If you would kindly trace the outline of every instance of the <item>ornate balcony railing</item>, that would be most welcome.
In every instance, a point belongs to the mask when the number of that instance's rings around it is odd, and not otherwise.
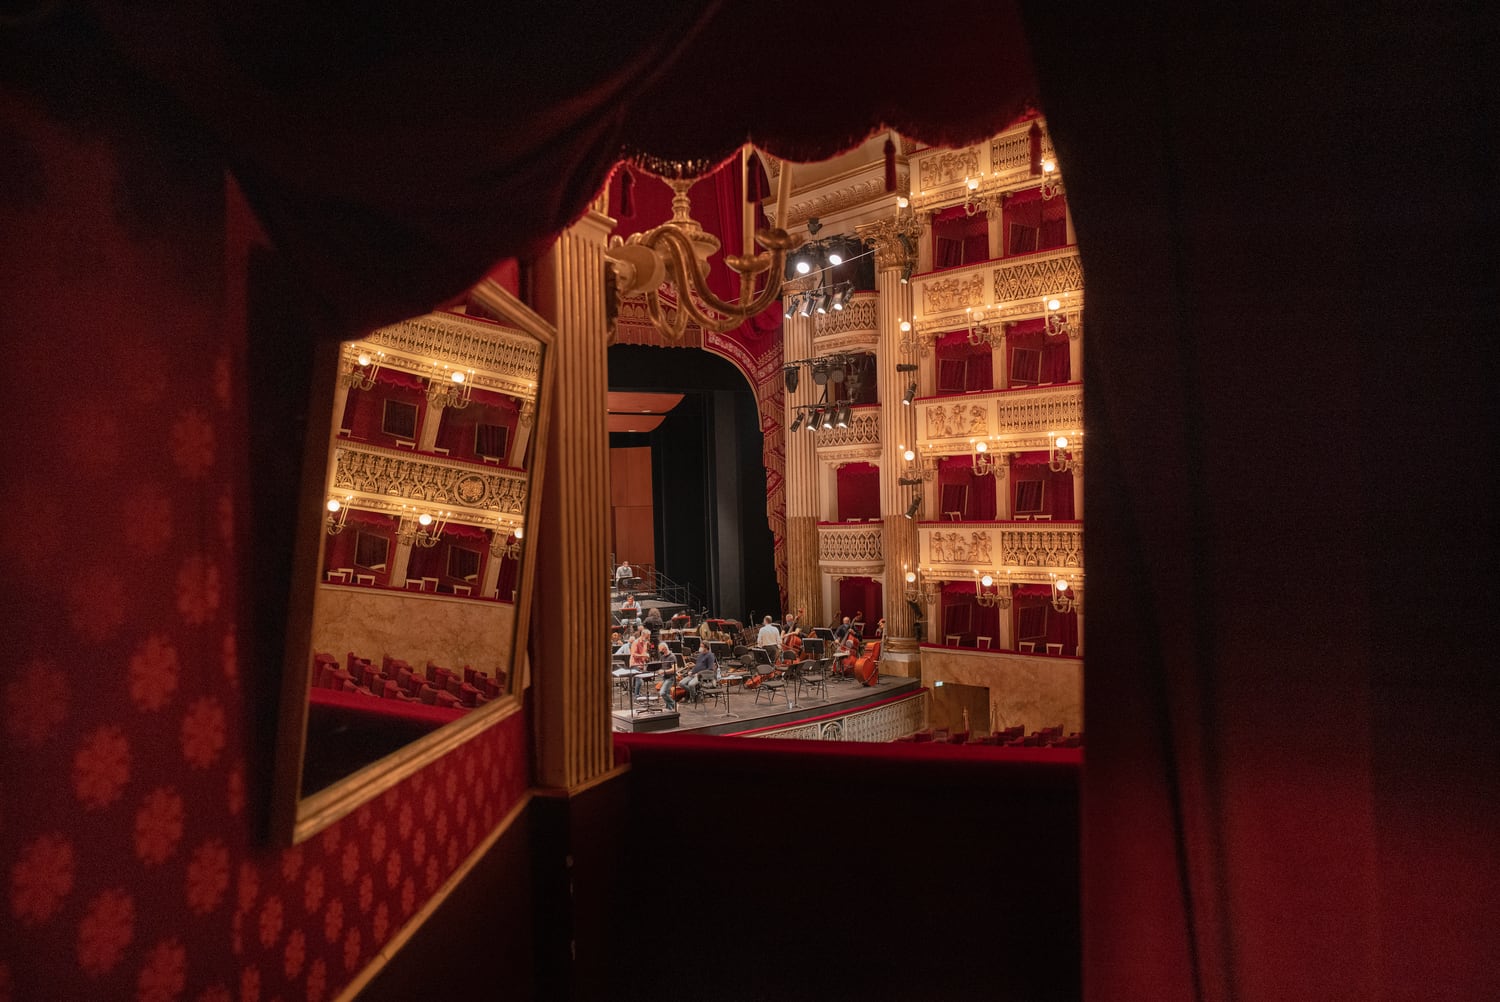
[[[842,352],[875,351],[880,347],[876,292],[857,292],[844,308],[816,316],[813,340],[814,349],[820,355]]]
[[[822,523],[818,525],[818,560],[823,569],[850,572],[874,572],[883,568],[882,523],[877,521],[864,523]]]
[[[933,580],[973,580],[976,574],[990,573],[1012,583],[1049,583],[1053,574],[1075,577],[1083,571],[1083,527],[1081,522],[994,521],[990,522],[941,522],[921,523],[918,527],[918,556],[924,575]]]
[[[925,723],[927,691],[921,690],[907,697],[862,710],[759,732],[747,736],[761,738],[874,742],[889,742],[919,730]]]
[[[863,405],[853,408],[849,427],[842,429],[837,428],[813,432],[798,432],[816,436],[815,446],[820,460],[878,459],[880,452],[880,411],[878,405]]]
[[[967,325],[966,309],[993,310],[992,319],[1013,320],[1044,315],[1044,298],[1056,296],[1062,299],[1065,313],[1083,308],[1083,273],[1076,245],[1022,256],[988,261],[918,276],[912,280],[915,327],[919,334],[959,329]]]
[[[421,453],[343,442],[335,447],[335,467],[330,491],[335,495],[354,494],[354,507],[399,515],[405,503],[453,510],[452,520],[492,527],[496,513],[515,517],[506,521],[515,522],[524,517],[527,492],[527,473],[521,470],[493,469]]]
[[[921,398],[913,402],[917,413],[917,443],[924,453],[954,454],[970,452],[975,441],[984,440],[993,453],[1048,449],[1057,435],[1080,437],[1084,431],[1082,384],[1072,383],[1028,388]]]

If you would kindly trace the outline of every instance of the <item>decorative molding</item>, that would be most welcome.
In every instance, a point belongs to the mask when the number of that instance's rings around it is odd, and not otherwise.
[[[927,692],[922,690],[909,696],[866,709],[843,714],[833,718],[790,724],[784,727],[743,735],[758,738],[876,742],[890,742],[919,730],[925,723]]]
[[[882,548],[882,522],[869,522],[858,524],[818,525],[818,539],[819,561],[827,571],[827,563],[883,563]]]
[[[961,399],[949,405],[941,402],[924,406],[924,426],[918,441],[963,437],[989,437],[987,401],[977,402],[967,399]]]
[[[1082,291],[1084,286],[1081,261],[1076,248],[1070,247],[1051,254],[1030,256],[1023,260],[996,268],[994,272],[994,302],[1003,304],[1021,302],[1029,310],[1045,296]],[[1002,309],[1002,313],[1016,312]],[[1070,309],[1077,307],[1070,302]]]
[[[1007,175],[1020,175],[1030,178],[1031,164],[1029,134],[1030,122],[1021,127],[992,138],[989,144],[990,171],[992,176],[1009,179]],[[1050,132],[1042,122],[1042,158],[1055,157]],[[1034,177],[1033,182],[1040,185],[1041,177]]]
[[[816,447],[822,460],[824,450],[854,446],[872,446],[878,448],[880,441],[880,418],[878,410],[862,409],[853,411],[849,428],[838,428],[810,433],[816,436]]]
[[[817,316],[814,331],[815,343],[832,336],[856,331],[878,339],[877,305],[875,293],[859,293],[853,296],[846,308]]]
[[[980,147],[976,145],[959,150],[943,150],[930,155],[923,155],[916,159],[919,181],[919,191],[924,192],[980,174]]]
[[[985,305],[984,286],[984,274],[976,274],[968,276],[957,276],[930,280],[922,284],[922,309],[925,314],[945,313],[970,307],[981,307]]]
[[[386,352],[381,364],[426,376],[431,374],[434,361],[476,370],[470,382],[477,387],[507,394],[523,400],[535,401],[542,356],[542,346],[535,338],[514,328],[458,314],[431,313],[373,330],[358,341]]]
[[[929,398],[919,403],[923,419],[917,438],[919,451],[943,454],[970,450],[973,438],[984,437],[992,452],[1047,449],[1056,435],[1081,436],[1084,432],[1084,394],[1080,383],[956,396]]]
[[[936,580],[974,580],[974,571],[1007,571],[1009,583],[1051,583],[1051,573],[1075,572],[1083,570],[1083,529],[1081,524],[1039,522],[1033,523],[988,522],[984,523],[933,523],[919,525],[919,558],[924,576]],[[1075,579],[1075,587],[1083,588],[1082,579]]]
[[[455,509],[452,520],[492,528],[495,514],[510,516],[506,523],[523,524],[529,477],[524,471],[486,469],[459,462],[383,448],[340,443],[335,449],[335,465],[330,492],[349,492],[359,496],[354,507],[399,514],[403,502]]]
[[[793,201],[789,208],[787,223],[788,229],[804,224],[812,217],[823,217],[871,202],[886,200],[892,196],[885,189],[883,172],[878,171],[867,179],[836,188],[799,202]],[[909,174],[898,167],[897,190],[904,190]]]

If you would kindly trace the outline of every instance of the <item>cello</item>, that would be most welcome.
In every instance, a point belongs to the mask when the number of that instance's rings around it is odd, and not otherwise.
[[[879,678],[878,663],[880,655],[881,641],[877,639],[871,646],[868,653],[856,660],[854,667],[854,674],[857,680],[864,686],[873,686],[877,684]]]

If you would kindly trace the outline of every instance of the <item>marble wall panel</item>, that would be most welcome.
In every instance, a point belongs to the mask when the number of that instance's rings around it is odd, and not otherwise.
[[[1045,657],[929,648],[922,649],[921,669],[923,684],[932,687],[936,681],[989,687],[990,693],[990,715],[992,727],[997,729],[1024,724],[1027,733],[1061,724],[1065,734],[1083,730],[1083,660],[1069,658]]]
[[[421,668],[429,659],[443,667],[458,669],[466,664],[488,672],[509,664],[515,610],[510,604],[448,596],[320,584],[313,624],[314,650],[332,653],[342,661],[349,650],[376,661],[387,654]]]

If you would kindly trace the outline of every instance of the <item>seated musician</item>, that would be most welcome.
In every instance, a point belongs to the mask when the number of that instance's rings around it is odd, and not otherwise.
[[[847,630],[843,636],[835,641],[834,648],[835,670],[845,675],[852,670],[858,657],[860,646],[860,638],[851,630]]]
[[[696,701],[698,692],[705,679],[717,678],[717,661],[711,650],[705,647],[696,655],[692,668],[678,675],[676,681],[685,688],[687,699]]]
[[[802,630],[795,629],[785,636],[785,643],[781,652],[783,661],[797,662],[803,659],[803,653]]]
[[[639,606],[632,592],[628,593],[620,611],[621,618],[638,618],[639,614]]]
[[[666,670],[662,675],[659,685],[659,690],[662,701],[666,709],[675,711],[678,707],[672,691],[677,682],[677,673],[675,669],[677,659],[664,642],[658,645],[658,660]]]

